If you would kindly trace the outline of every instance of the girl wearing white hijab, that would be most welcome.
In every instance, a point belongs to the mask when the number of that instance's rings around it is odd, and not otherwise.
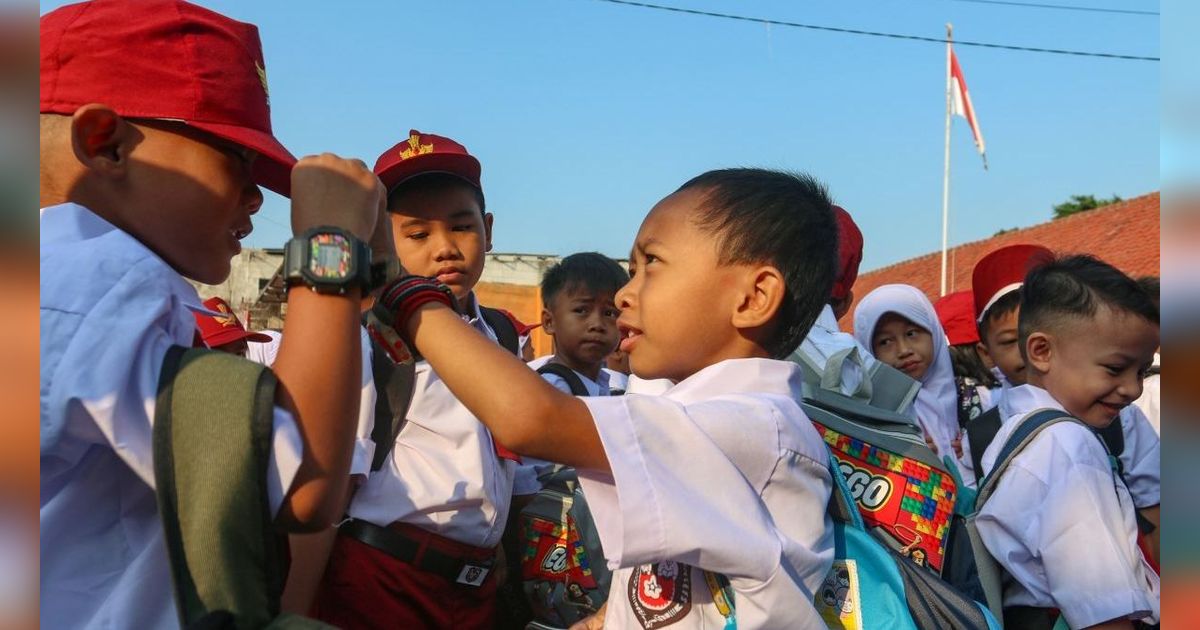
[[[859,343],[870,350],[876,359],[904,372],[921,383],[915,404],[918,422],[926,437],[940,457],[948,457],[956,463],[964,484],[974,488],[975,479],[965,438],[958,421],[958,396],[947,339],[932,304],[923,292],[910,285],[892,284],[879,287],[865,296],[856,308],[854,316],[854,334]]]

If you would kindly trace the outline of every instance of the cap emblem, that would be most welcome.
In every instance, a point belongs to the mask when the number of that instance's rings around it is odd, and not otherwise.
[[[226,304],[222,303],[217,303],[215,306],[215,310],[229,315],[223,316],[213,316],[213,319],[223,327],[233,327],[237,325],[237,321],[235,316]]]
[[[256,60],[255,63],[255,68],[259,79],[265,94],[268,107],[270,106],[269,95],[269,91],[266,72],[264,67]]]
[[[434,146],[432,142],[425,144],[420,144],[420,134],[412,134],[408,139],[408,143],[409,147],[398,152],[402,161],[420,155],[429,154],[433,152]]]

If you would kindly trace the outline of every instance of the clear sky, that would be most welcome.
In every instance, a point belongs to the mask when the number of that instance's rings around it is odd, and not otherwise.
[[[686,180],[712,167],[757,166],[809,171],[827,183],[835,200],[850,211],[865,232],[865,270],[938,249],[940,245],[946,46],[717,19],[586,0],[355,2],[199,0],[201,4],[259,26],[264,44],[276,135],[298,156],[323,151],[361,157],[368,163],[414,128],[456,138],[481,159],[488,207],[496,215],[495,251],[562,254],[591,249],[623,258],[646,210]],[[958,46],[957,51],[987,144],[990,170],[984,172],[964,120],[952,122],[951,244],[989,237],[997,230],[1047,221],[1051,206],[1074,194],[1135,196],[1159,189],[1159,63],[1065,56]],[[957,0],[661,0],[658,4],[793,22],[941,38],[952,21],[956,39],[1159,57],[1159,16],[1043,9]],[[247,245],[280,247],[289,235],[287,200],[269,193]],[[1049,4],[1157,12],[1152,0],[1045,0]],[[66,3],[41,2],[42,13]]]

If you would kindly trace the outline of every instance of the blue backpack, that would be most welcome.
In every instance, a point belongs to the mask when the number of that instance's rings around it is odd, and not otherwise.
[[[932,571],[884,544],[867,530],[835,458],[830,453],[830,470],[834,485],[828,509],[833,524],[835,547],[833,566],[814,596],[815,607],[830,629],[860,630],[866,628],[886,628],[894,630],[997,630],[1002,627],[987,608],[971,599],[940,578]]]

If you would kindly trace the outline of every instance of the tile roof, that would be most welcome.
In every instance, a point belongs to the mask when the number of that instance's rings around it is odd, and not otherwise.
[[[954,247],[947,251],[947,292],[970,289],[973,267],[980,258],[999,247],[1020,243],[1042,244],[1058,253],[1087,253],[1097,256],[1133,276],[1159,275],[1160,257],[1160,194],[1155,192],[1111,205]],[[904,283],[913,285],[925,292],[931,300],[937,300],[940,288],[940,250],[935,252],[860,274],[853,290],[857,300],[879,286],[892,283]],[[853,308],[840,322],[843,329],[852,328]]]

